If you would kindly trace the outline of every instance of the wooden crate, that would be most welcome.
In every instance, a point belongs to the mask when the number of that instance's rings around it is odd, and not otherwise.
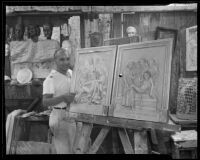
[[[188,130],[186,131],[182,131],[171,136],[171,137],[173,141],[172,152],[172,158],[180,159],[185,159],[189,158],[192,159],[196,159],[197,157],[197,132],[194,130]]]

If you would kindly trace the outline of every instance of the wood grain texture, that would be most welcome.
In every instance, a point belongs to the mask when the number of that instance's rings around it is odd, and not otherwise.
[[[33,14],[31,11],[37,11],[33,13],[36,13],[42,11],[47,11],[52,14],[59,13],[66,13],[74,11],[89,12],[93,11],[91,12],[107,13],[126,12],[160,12],[173,11],[171,12],[177,11],[181,11],[186,10],[193,11],[197,10],[197,3],[193,3],[191,4],[187,4],[179,6],[180,5],[163,6],[7,6],[6,9],[6,14],[11,14],[16,11],[21,12],[28,11],[32,13]]]
[[[81,135],[81,131],[83,124],[82,122],[77,122],[76,125],[76,131],[74,140],[73,151],[75,152],[79,142]]]
[[[119,128],[118,131],[120,137],[124,150],[126,154],[134,154],[134,150],[133,149],[127,133],[125,129],[123,128]]]
[[[107,135],[110,129],[109,127],[103,127],[100,132],[99,134],[90,148],[88,152],[90,154],[95,154],[98,150],[103,141]]]
[[[134,144],[135,144],[134,148],[135,154],[148,154],[148,150],[147,139],[147,132],[145,131],[134,131]]]
[[[93,124],[85,123],[84,122],[82,129],[81,128],[81,133],[79,141],[77,146],[75,150],[75,153],[78,154],[82,154],[88,152],[90,144],[90,135],[92,130]]]
[[[135,43],[119,45],[117,56],[115,73],[114,77],[114,81],[112,99],[112,103],[115,107],[114,112],[114,116],[117,117],[133,119],[152,121],[163,122],[167,122],[168,118],[167,112],[168,108],[169,93],[170,81],[171,68],[172,48],[172,39],[164,39],[162,40],[156,40],[147,42]],[[151,76],[152,82],[155,82],[150,86],[154,86],[154,90],[157,90],[154,98],[144,99],[146,98],[140,100],[135,98],[131,100],[130,95],[131,97],[138,96],[138,98],[140,93],[137,89],[136,91],[131,88],[132,85],[137,86],[136,82],[128,82],[129,64],[137,65],[141,59],[145,59],[148,63],[148,68],[147,66],[145,70],[145,63],[140,67],[140,68],[144,67],[143,71],[135,70],[134,75],[134,81],[137,79],[138,73],[143,73],[149,70]],[[153,70],[155,70],[156,64],[159,64],[157,70],[158,78],[153,77]],[[150,67],[149,64],[153,64]],[[118,76],[122,74],[122,77]],[[142,101],[144,103],[138,103]],[[162,62],[163,58],[165,60]],[[131,70],[132,75],[133,71]],[[155,81],[152,79],[156,79]]]
[[[172,63],[171,82],[170,89],[169,108],[170,112],[174,114],[176,113],[177,99],[178,78],[181,77],[196,77],[198,73],[194,72],[186,72],[185,69],[186,62],[185,61],[186,56],[185,55],[185,35],[184,31],[180,31],[180,30],[184,30],[185,28],[193,26],[197,24],[197,14],[196,12],[186,11],[175,11],[175,10],[172,12],[149,12],[147,13],[137,12],[133,14],[124,15],[124,21],[123,26],[124,34],[125,36],[125,29],[130,25],[131,25],[137,28],[138,34],[142,36],[142,41],[146,41],[153,40],[155,35],[155,31],[157,26],[171,28],[179,30],[178,37],[177,45],[174,55],[173,53]],[[120,17],[120,15],[117,16],[120,18],[116,19],[114,15],[113,22],[113,24],[119,28],[112,33],[114,33],[113,37],[117,37],[117,35],[121,35],[121,21],[117,19],[121,18]]]
[[[113,127],[112,130],[112,150],[113,154],[119,154],[120,153],[120,149],[119,140],[120,140],[118,136],[118,129]]]
[[[71,105],[70,112],[76,112],[89,114],[96,115],[105,115],[107,112],[105,106],[109,106],[110,104],[111,91],[112,87],[114,67],[115,63],[116,50],[116,46],[106,46],[102,47],[94,47],[81,49],[77,50],[76,63],[73,76],[72,75],[72,79],[71,92],[77,92],[77,94],[74,101]]]
[[[180,125],[176,125],[174,124],[170,121],[167,123],[162,123],[146,121],[137,120],[124,118],[113,117],[107,116],[108,117],[103,116],[93,115],[77,113],[70,113],[70,118],[75,120],[79,122],[93,123],[96,124],[108,126],[115,127],[134,129],[143,129],[141,128],[152,129],[165,130],[170,132],[179,131],[181,130],[181,126]]]

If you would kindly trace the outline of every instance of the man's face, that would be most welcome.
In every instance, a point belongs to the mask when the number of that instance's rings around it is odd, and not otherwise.
[[[37,35],[36,28],[35,26],[31,25],[28,27],[28,32],[31,38],[32,37],[33,37]]]
[[[44,25],[43,28],[44,35],[47,39],[51,39],[52,31],[51,27],[48,25]]]
[[[63,70],[67,70],[66,71],[69,69],[70,65],[70,59],[66,54],[62,52],[62,53],[57,54],[55,58],[55,62],[57,66],[57,68],[59,68]]]
[[[127,31],[128,37],[132,37],[136,35],[137,32],[136,29],[132,28]]]

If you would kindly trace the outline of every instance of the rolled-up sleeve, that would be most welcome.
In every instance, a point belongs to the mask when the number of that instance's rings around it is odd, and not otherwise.
[[[46,94],[53,94],[56,92],[54,90],[53,79],[48,77],[48,79],[47,77],[43,83],[43,95]]]

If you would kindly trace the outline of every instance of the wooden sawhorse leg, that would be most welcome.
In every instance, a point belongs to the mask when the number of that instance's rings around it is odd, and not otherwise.
[[[93,124],[85,123],[84,122],[81,131],[82,132],[77,131],[76,134],[75,147],[75,154],[85,154],[83,153],[90,154],[95,154],[98,150],[103,141],[107,135],[110,129],[110,127],[104,126],[101,130],[94,142],[90,147],[89,143],[90,145],[90,136],[93,126]],[[79,134],[77,133],[79,132]]]
[[[93,124],[87,123],[83,123],[81,130],[76,132],[75,149],[75,154],[85,154],[83,153],[90,154],[95,154],[98,150],[103,141],[107,135],[111,128],[111,127],[106,126],[102,127],[101,131],[100,132],[92,145],[90,147],[90,136],[93,126]],[[126,129],[122,128],[118,128],[118,133],[122,143],[124,150],[126,154],[148,154],[147,134],[147,131],[138,131],[134,130],[134,146],[132,146],[128,135]]]
[[[134,134],[134,146],[131,145],[131,142],[127,133],[126,129],[119,128],[118,131],[122,144],[124,148],[125,153],[128,154],[148,154],[148,146],[147,137],[147,133],[144,129],[144,131],[136,131],[135,129]]]

